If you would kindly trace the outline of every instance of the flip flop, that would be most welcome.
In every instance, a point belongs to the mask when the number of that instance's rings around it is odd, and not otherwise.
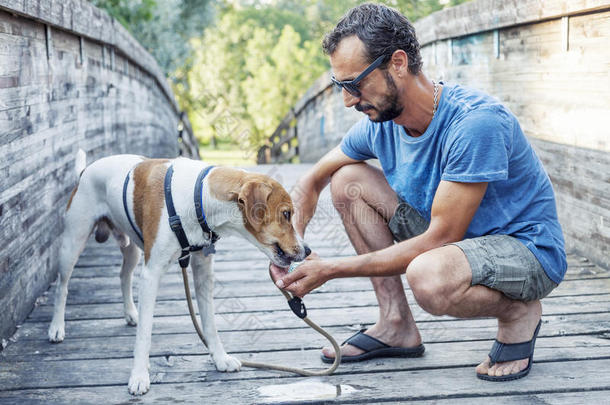
[[[343,342],[342,345],[349,344],[362,350],[365,352],[358,355],[348,356],[343,355],[341,359],[341,363],[353,362],[357,362],[375,358],[394,357],[409,358],[422,356],[426,348],[421,344],[416,347],[410,348],[392,347],[364,333],[366,329],[363,329],[358,332]],[[333,363],[336,358],[326,356],[322,353],[321,360],[325,363]]]
[[[529,341],[511,344],[503,343],[496,340],[493,345],[489,354],[490,360],[490,367],[499,362],[511,361],[529,358],[528,366],[523,370],[517,373],[503,376],[490,376],[486,374],[481,374],[477,373],[477,377],[482,380],[499,382],[502,381],[509,381],[522,378],[529,374],[532,364],[536,339],[540,329],[541,323],[541,319],[536,328],[532,339]]]

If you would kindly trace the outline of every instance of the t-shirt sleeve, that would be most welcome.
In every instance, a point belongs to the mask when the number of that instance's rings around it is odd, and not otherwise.
[[[451,140],[445,156],[446,165],[443,169],[441,180],[460,182],[488,182],[506,180],[508,176],[509,157],[511,153],[513,128],[513,123],[508,114],[500,109],[486,109],[471,111],[455,128],[449,139]]]
[[[372,159],[377,157],[373,150],[372,143],[373,129],[369,123],[368,118],[364,118],[354,124],[343,138],[341,142],[341,150],[349,157],[356,160],[363,160]]]

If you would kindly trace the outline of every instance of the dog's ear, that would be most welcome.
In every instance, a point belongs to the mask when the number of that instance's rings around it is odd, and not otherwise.
[[[256,232],[259,232],[263,224],[267,206],[267,200],[272,191],[272,187],[270,185],[256,181],[247,181],[241,188],[237,200],[242,208],[248,222]]]

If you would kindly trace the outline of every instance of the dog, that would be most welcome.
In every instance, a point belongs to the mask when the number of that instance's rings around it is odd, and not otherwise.
[[[93,231],[98,242],[105,242],[112,233],[119,245],[123,258],[120,274],[125,319],[128,325],[137,326],[133,367],[128,385],[129,393],[136,395],[143,395],[150,389],[149,362],[154,307],[161,276],[184,252],[170,225],[164,194],[164,180],[170,165],[174,168],[171,180],[171,195],[185,235],[192,246],[214,246],[212,236],[238,235],[252,243],[276,265],[284,268],[294,261],[301,261],[311,252],[295,231],[291,221],[293,210],[291,198],[281,184],[267,176],[227,167],[213,167],[203,179],[201,195],[202,207],[210,233],[206,233],[198,220],[193,196],[198,176],[207,165],[203,162],[185,158],[167,159],[150,159],[134,155],[116,155],[100,159],[85,168],[83,151],[79,151],[75,165],[80,178],[70,197],[64,218],[64,231],[61,238],[58,274],[53,316],[48,332],[50,342],[62,342],[65,336],[64,315],[69,281],[75,264]],[[191,253],[191,266],[202,327],[209,351],[217,370],[228,372],[238,371],[242,365],[239,360],[227,354],[219,338],[215,324],[213,298],[213,255],[200,250]],[[134,303],[132,293],[132,275],[141,255],[144,251],[144,265],[140,276],[138,310]]]

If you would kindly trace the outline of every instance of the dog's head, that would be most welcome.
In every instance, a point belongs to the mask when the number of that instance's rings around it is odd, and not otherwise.
[[[226,172],[225,185],[229,182],[233,182],[233,186],[227,186],[232,189],[229,193],[229,199],[237,203],[243,220],[243,226],[240,233],[247,238],[264,253],[268,256],[273,263],[281,267],[288,267],[292,261],[302,261],[311,251],[303,242],[296,232],[292,224],[293,206],[290,196],[280,183],[265,175],[240,171],[239,181],[235,181],[235,172]]]

